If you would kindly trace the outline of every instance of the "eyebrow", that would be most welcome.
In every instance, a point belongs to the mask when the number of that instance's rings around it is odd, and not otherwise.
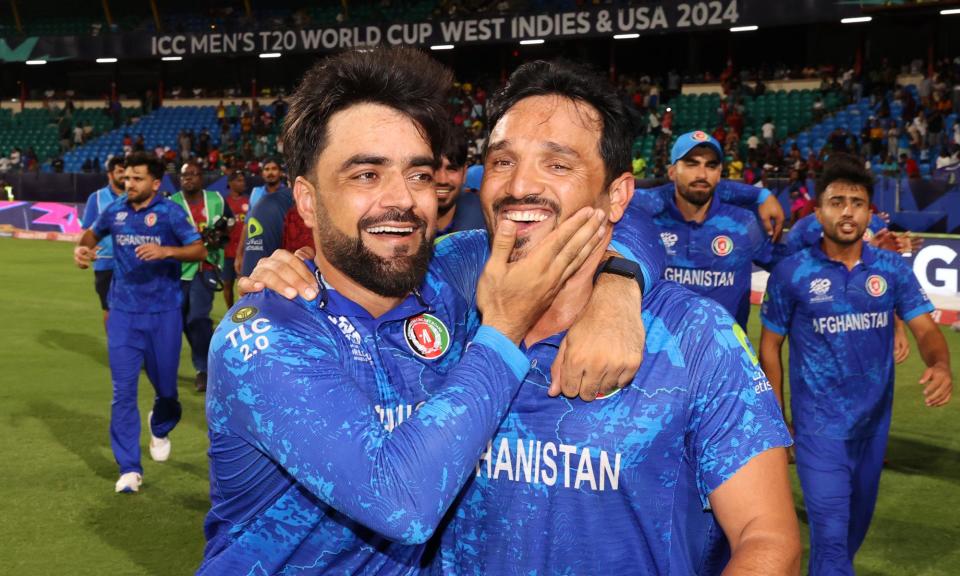
[[[394,162],[385,156],[368,155],[364,154],[357,154],[347,159],[341,166],[341,171],[348,170],[353,167],[359,165],[389,166]],[[437,163],[436,159],[431,156],[416,156],[409,159],[406,163],[406,167],[417,167],[426,166],[435,167]]]
[[[541,147],[546,149],[551,152],[580,158],[580,155],[577,151],[570,147],[553,141],[546,141],[541,144]],[[512,142],[508,139],[505,139],[489,144],[486,151],[498,151],[512,146]]]

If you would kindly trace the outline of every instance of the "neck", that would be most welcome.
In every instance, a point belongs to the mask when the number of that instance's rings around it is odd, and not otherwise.
[[[831,260],[837,261],[843,264],[850,270],[861,260],[863,251],[863,242],[859,241],[849,244],[840,244],[824,236],[821,242],[821,247],[825,255]]]
[[[445,214],[438,215],[437,224],[437,230],[444,230],[451,224],[455,214],[456,208],[454,204]]]
[[[265,184],[265,189],[268,193],[272,193],[276,191],[279,187],[280,186],[280,182],[278,181],[272,184],[266,183]]]
[[[588,258],[577,272],[567,280],[563,287],[554,299],[551,305],[532,328],[528,332],[523,342],[528,347],[546,338],[570,328],[586,306],[592,294],[593,288],[593,277],[604,257],[607,245],[612,237],[612,229],[599,246]]]
[[[144,200],[137,202],[131,202],[131,207],[136,211],[138,211],[150,204],[155,197],[157,193],[153,192]]]
[[[199,190],[192,191],[188,191],[184,190],[184,196],[188,201],[193,202],[199,200],[201,195]]]
[[[376,293],[363,286],[328,262],[319,249],[314,261],[326,282],[338,292],[345,295],[349,295],[349,299],[359,305],[373,317],[377,318],[398,306],[406,297],[386,297]]]
[[[704,222],[713,199],[712,195],[708,201],[702,205],[698,205],[688,201],[677,191],[675,193],[675,203],[679,211],[686,221],[700,223]]]

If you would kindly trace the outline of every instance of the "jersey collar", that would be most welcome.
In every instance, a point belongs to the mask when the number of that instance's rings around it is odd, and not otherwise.
[[[367,310],[330,286],[322,276],[314,262],[307,260],[306,264],[317,280],[320,294],[316,298],[315,303],[318,308],[332,314],[336,314],[359,319],[365,323],[381,324],[386,322],[405,319],[422,313],[435,311],[433,307],[429,304],[422,291],[416,291],[409,295],[397,306],[379,317],[374,319]],[[427,285],[422,288],[431,299],[435,296],[433,292]]]

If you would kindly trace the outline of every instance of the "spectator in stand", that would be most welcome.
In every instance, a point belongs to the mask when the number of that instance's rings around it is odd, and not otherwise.
[[[936,161],[935,167],[938,170],[951,167],[956,165],[958,161],[956,157],[952,155],[947,147],[941,147],[939,156]]]
[[[78,146],[82,145],[84,141],[83,134],[83,122],[78,122],[74,127],[72,132],[73,134],[73,142],[74,146]]]
[[[225,303],[228,309],[232,307],[234,302],[233,286],[237,276],[236,272],[235,261],[245,225],[246,217],[249,210],[249,197],[246,193],[246,185],[245,174],[241,171],[235,170],[228,175],[228,193],[226,201],[234,216],[230,229],[229,241],[224,250],[224,263],[222,271],[223,292]]]
[[[647,162],[642,153],[637,151],[632,162],[632,174],[637,179],[645,179],[646,176]]]
[[[767,147],[772,147],[775,143],[776,127],[772,119],[768,117],[765,122],[761,127],[761,129],[763,140]]]
[[[791,200],[790,213],[790,228],[801,218],[813,212],[814,204],[808,192],[805,182],[802,178],[799,170],[791,170],[788,184],[789,196]]]
[[[226,122],[226,109],[223,100],[220,100],[216,109],[216,115],[218,122],[222,127]]]
[[[900,173],[911,179],[920,178],[920,174],[919,167],[915,160],[907,155],[906,153],[900,154]]]
[[[744,164],[740,157],[739,151],[733,150],[730,161],[725,164],[728,172],[727,178],[731,180],[742,180],[744,173]]]

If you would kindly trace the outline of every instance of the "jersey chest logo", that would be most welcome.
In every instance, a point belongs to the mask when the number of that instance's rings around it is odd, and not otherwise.
[[[450,337],[448,329],[441,320],[430,314],[423,314],[407,319],[404,324],[404,334],[406,342],[413,353],[422,358],[430,360],[438,359],[446,353],[450,346]]]
[[[733,241],[729,236],[721,235],[714,238],[711,244],[711,248],[714,254],[721,257],[729,255],[732,251],[734,247]]]
[[[882,276],[876,275],[870,275],[866,281],[866,291],[872,296],[879,297],[886,293],[887,289],[887,282]]]
[[[157,221],[157,217],[155,213],[151,213],[146,215],[144,222],[146,226],[151,227],[155,225]]]

